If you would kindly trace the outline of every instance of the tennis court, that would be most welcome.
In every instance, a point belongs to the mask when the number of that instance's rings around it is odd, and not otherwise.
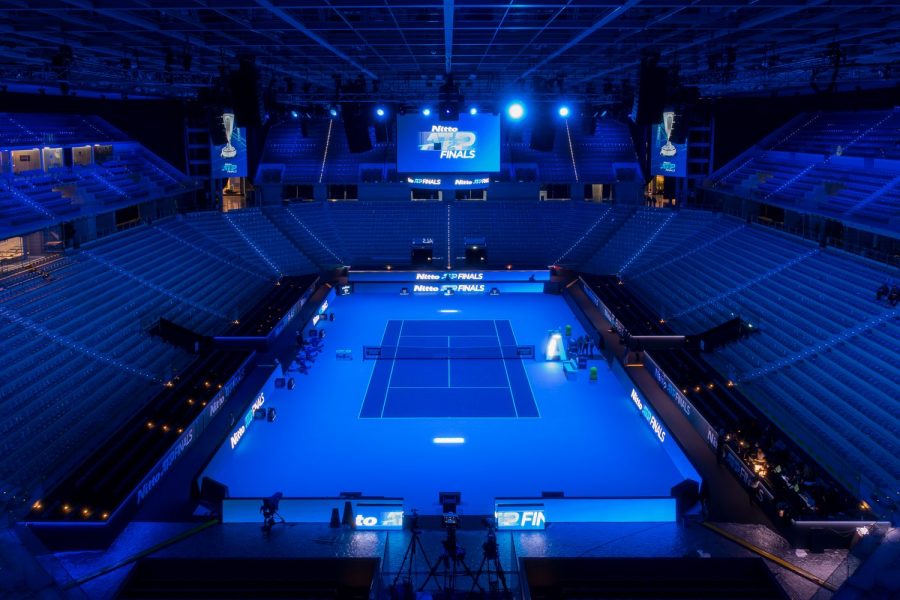
[[[464,498],[459,510],[465,514],[492,514],[496,497],[539,497],[544,490],[560,490],[570,497],[623,496],[627,497],[664,496],[683,478],[619,381],[600,358],[589,362],[599,368],[598,381],[591,381],[583,370],[576,379],[566,378],[560,362],[543,360],[540,351],[548,332],[572,324],[574,336],[584,335],[574,314],[561,296],[541,293],[511,293],[500,296],[402,296],[357,286],[352,295],[336,297],[329,305],[336,319],[318,323],[326,331],[325,348],[305,374],[290,372],[297,382],[296,389],[278,388],[266,393],[265,406],[277,408],[277,421],[256,422],[233,448],[227,439],[202,473],[228,486],[231,497],[264,497],[280,490],[287,497],[334,497],[347,490],[370,496],[403,497],[407,508],[417,508],[425,514],[440,514],[439,492],[459,490]],[[535,344],[537,358],[518,358],[517,348]],[[364,347],[380,347],[380,359],[367,358]],[[436,443],[441,439],[456,438],[460,443]]]
[[[367,356],[377,360],[370,379],[360,414],[360,418],[456,418],[463,417],[536,418],[539,414],[521,357],[527,347],[518,347],[510,322],[506,320],[390,320],[387,324],[381,346],[367,349]]]

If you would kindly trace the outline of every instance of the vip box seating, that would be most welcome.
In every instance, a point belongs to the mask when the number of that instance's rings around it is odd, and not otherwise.
[[[897,355],[900,332],[897,309],[875,299],[874,290],[886,281],[899,278],[897,270],[771,230],[749,225],[731,217],[685,211],[675,213],[644,209],[637,211],[584,268],[596,272],[618,272],[678,333],[700,333],[736,315],[751,323],[760,333],[716,352],[709,361],[731,379],[851,488],[898,490],[900,415],[896,407],[896,390],[900,388],[900,370],[891,358]],[[624,269],[617,268],[628,254],[625,248],[641,256]],[[640,216],[642,212],[657,212],[656,217]]]
[[[61,148],[64,153],[74,146],[109,145],[113,152],[109,157],[97,152],[90,165],[59,166],[49,163],[32,170],[14,174],[10,172],[2,173],[5,182],[0,211],[0,238],[85,216],[178,195],[196,187],[192,181],[138,144],[127,140],[126,136],[98,118],[60,115],[35,115],[0,113],[0,151],[32,150],[41,147]]]

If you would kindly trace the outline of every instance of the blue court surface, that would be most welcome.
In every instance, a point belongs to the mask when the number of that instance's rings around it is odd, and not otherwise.
[[[289,497],[333,497],[347,491],[405,499],[405,505],[432,514],[439,512],[438,495],[440,491],[461,491],[463,514],[492,514],[494,497],[539,496],[542,491],[562,491],[568,496],[666,496],[683,477],[620,383],[600,358],[589,363],[599,369],[599,381],[591,382],[584,370],[573,380],[565,378],[561,363],[544,361],[543,352],[549,330],[571,325],[575,336],[583,331],[562,296],[537,293],[510,293],[499,296],[403,296],[365,291],[359,284],[352,295],[335,298],[329,308],[336,318],[319,325],[326,329],[325,348],[306,375],[292,373],[298,382],[295,390],[278,389],[267,396],[265,405],[277,408],[277,421],[253,423],[234,450],[226,440],[202,474],[226,484],[232,497],[262,497],[280,491]],[[536,358],[517,358],[506,353],[508,346],[536,346]],[[381,359],[363,360],[363,346],[382,347]],[[464,443],[447,446],[433,443],[437,437],[463,438]],[[352,350],[353,360],[339,360],[334,353],[340,349]]]
[[[539,417],[521,358],[515,357],[516,340],[508,320],[445,320],[391,320],[387,324],[381,346],[385,353],[373,370],[360,416],[364,418],[417,417]]]

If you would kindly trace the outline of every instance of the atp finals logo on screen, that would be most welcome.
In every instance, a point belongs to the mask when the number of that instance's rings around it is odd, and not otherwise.
[[[439,159],[476,159],[476,133],[471,131],[459,131],[457,127],[438,125],[433,125],[430,131],[419,132],[419,150],[429,152],[440,152]]]

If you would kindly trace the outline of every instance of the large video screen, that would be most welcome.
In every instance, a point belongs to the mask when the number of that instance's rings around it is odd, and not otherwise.
[[[500,116],[483,114],[472,115],[462,114],[457,121],[441,121],[435,116],[417,115],[401,115],[397,116],[398,171],[404,173],[453,173],[474,172],[481,173],[496,172],[500,170]]]
[[[211,174],[213,178],[248,177],[246,128],[235,128],[231,131],[230,138],[225,144],[213,146],[211,150]]]
[[[655,126],[652,149],[651,168],[654,175],[659,175],[681,177],[687,176],[687,143],[676,144],[671,141],[670,136],[676,116],[672,113],[665,113],[664,122]],[[673,115],[667,119],[665,115]]]

